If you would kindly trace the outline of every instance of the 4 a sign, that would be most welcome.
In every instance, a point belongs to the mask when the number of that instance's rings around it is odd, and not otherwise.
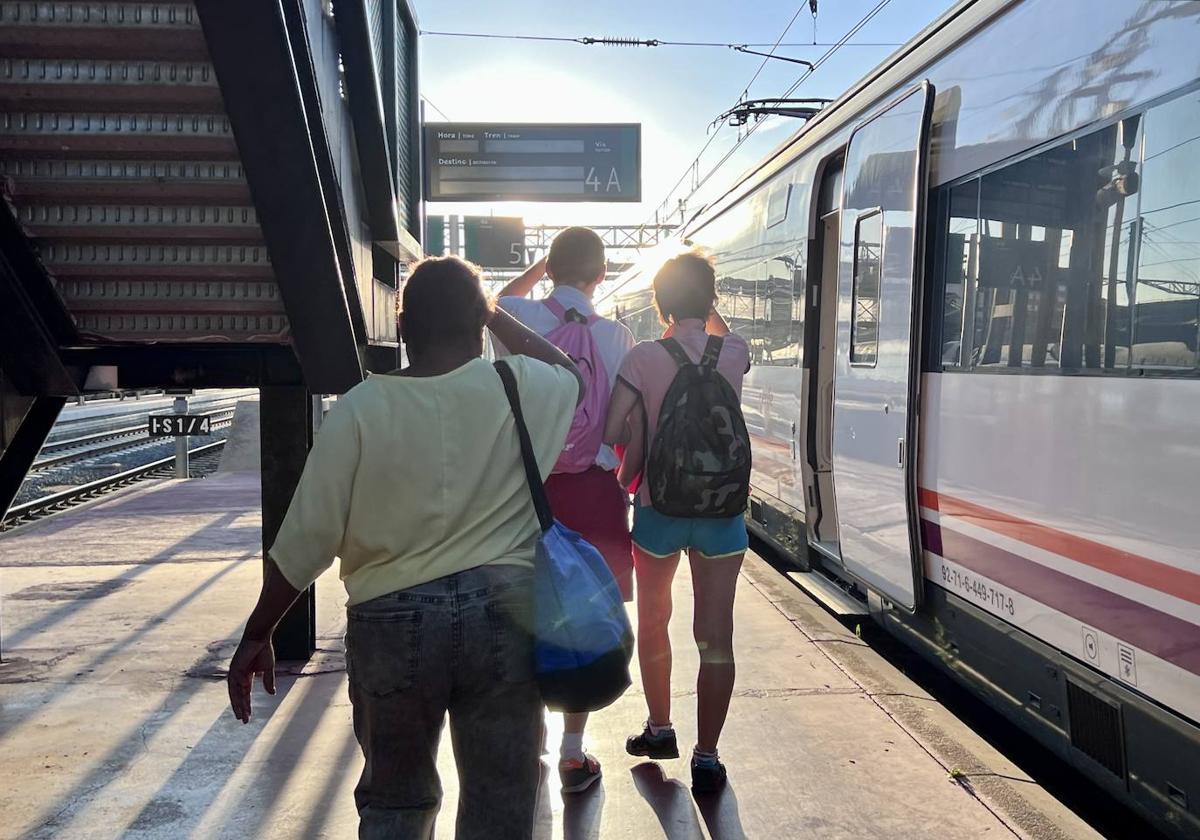
[[[425,128],[424,158],[426,199],[430,201],[467,202],[522,201],[634,202],[641,201],[640,124],[428,123]]]
[[[1047,242],[1040,240],[1021,240],[986,237],[981,240],[979,267],[979,286],[985,288],[1036,291],[1046,290],[1048,281],[1051,288],[1058,283],[1060,272],[1056,263],[1057,252],[1051,249]]]
[[[191,415],[170,414],[166,415],[149,415],[148,435],[152,437],[171,437],[201,435],[210,435],[210,416],[204,415]]]

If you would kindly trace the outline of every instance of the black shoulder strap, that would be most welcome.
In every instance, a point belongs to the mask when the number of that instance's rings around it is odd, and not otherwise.
[[[683,367],[692,365],[693,363],[677,340],[673,338],[658,339],[659,344],[666,349],[678,366]]]
[[[553,523],[553,516],[533,450],[531,440],[523,416],[517,384],[511,368],[501,359],[493,364],[502,381],[514,418],[519,440],[522,459],[527,481],[542,531],[547,531]]]
[[[723,344],[723,337],[711,335],[708,338],[705,349],[699,364],[703,368],[707,370],[712,370],[716,367]]]

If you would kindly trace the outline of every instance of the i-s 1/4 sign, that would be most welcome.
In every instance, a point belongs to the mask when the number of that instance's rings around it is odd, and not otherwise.
[[[177,437],[199,435],[207,435],[211,433],[211,417],[207,415],[191,415],[167,414],[165,415],[149,415],[148,436],[153,437]]]
[[[640,124],[551,124],[431,123],[425,125],[425,172],[426,198],[430,201],[505,201],[640,202]]]

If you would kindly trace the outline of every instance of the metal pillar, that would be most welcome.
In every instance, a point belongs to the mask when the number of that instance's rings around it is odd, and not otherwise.
[[[176,437],[175,442],[176,449],[175,458],[175,478],[180,479],[186,479],[190,477],[189,468],[188,437],[180,435]],[[186,396],[177,396],[174,401],[173,408],[173,413],[177,415],[186,415],[188,411],[188,400]]]
[[[0,374],[0,521],[5,516],[27,473],[66,401],[63,397],[40,397],[25,399],[12,394],[4,377]],[[8,417],[9,410],[18,406],[21,413],[15,421]],[[0,661],[2,661],[2,646],[0,646]]]
[[[278,533],[301,475],[313,437],[313,416],[311,396],[303,386],[273,386],[260,388],[260,418],[261,484],[264,558]],[[273,638],[276,655],[281,660],[307,660],[316,649],[315,586],[304,591],[280,623]]]
[[[6,514],[32,464],[65,403],[65,397],[44,397],[28,398],[28,407],[23,409],[24,414],[10,427],[14,429],[11,439],[5,440],[4,434],[0,434],[0,519]],[[0,392],[4,391],[5,384],[0,376]],[[25,402],[25,398],[17,398],[13,401]],[[4,401],[4,394],[0,393],[0,403]],[[5,413],[0,406],[0,416]]]
[[[463,257],[460,231],[460,217],[456,215],[452,215],[448,217],[449,234],[448,237],[448,255]]]

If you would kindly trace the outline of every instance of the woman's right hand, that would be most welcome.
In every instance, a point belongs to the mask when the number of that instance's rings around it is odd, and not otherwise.
[[[235,717],[245,723],[249,722],[251,715],[251,695],[255,676],[261,675],[263,686],[268,694],[275,695],[275,658],[270,638],[259,640],[243,637],[230,663],[227,685],[232,709]]]
[[[578,386],[577,404],[581,403],[586,392],[586,384],[573,361],[557,347],[535,332],[522,324],[498,306],[488,324],[488,328],[508,351],[515,355],[525,355],[545,363],[566,368],[575,376]]]

